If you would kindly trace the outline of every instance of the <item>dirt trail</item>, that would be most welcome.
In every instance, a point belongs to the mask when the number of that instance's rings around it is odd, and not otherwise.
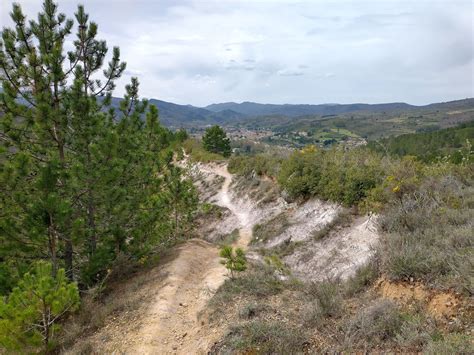
[[[206,303],[225,280],[227,273],[224,267],[220,263],[218,249],[215,245],[199,239],[192,239],[179,247],[177,257],[163,267],[164,279],[150,293],[150,303],[148,307],[140,318],[138,327],[130,327],[126,329],[115,329],[112,334],[97,334],[95,337],[100,344],[97,350],[108,353],[147,354],[204,354],[221,335],[217,330],[209,329],[204,320],[200,320],[198,316],[201,311],[205,309]],[[250,212],[235,205],[230,196],[229,189],[233,176],[227,171],[227,166],[212,166],[202,167],[209,173],[224,176],[224,183],[219,192],[217,204],[227,208],[236,215],[240,223],[240,238],[234,245],[246,248],[251,238],[251,228],[249,224],[249,218]],[[99,339],[110,339],[104,342]]]
[[[252,237],[252,219],[250,218],[251,210],[250,212],[251,206],[244,206],[241,204],[237,205],[232,199],[230,195],[229,188],[232,181],[232,174],[229,173],[226,165],[209,165],[200,169],[206,172],[211,173],[224,177],[225,179],[220,191],[217,196],[216,204],[229,209],[237,218],[239,222],[239,239],[232,246],[237,247],[246,248],[250,242]]]
[[[227,272],[221,264],[216,246],[201,240],[193,240],[180,247],[180,254],[169,266],[169,276],[158,293],[154,304],[150,309],[147,324],[138,331],[143,335],[142,340],[138,347],[128,350],[132,353],[149,354],[161,354],[174,353],[179,354],[206,353],[216,339],[216,333],[204,332],[205,328],[199,322],[198,315],[205,307],[208,300],[225,280]],[[230,197],[229,188],[232,180],[232,176],[225,166],[208,166],[208,172],[224,177],[224,182],[218,195],[218,204],[227,208],[238,217],[241,226],[240,237],[236,242],[235,246],[246,248],[251,238],[251,229],[249,225],[249,211],[238,209]]]

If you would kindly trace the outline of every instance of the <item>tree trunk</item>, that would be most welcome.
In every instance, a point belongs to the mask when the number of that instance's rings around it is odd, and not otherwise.
[[[64,257],[66,272],[66,276],[72,281],[74,280],[73,267],[73,246],[72,242],[70,238],[64,238],[64,246],[65,250],[64,253]]]
[[[55,229],[53,220],[51,214],[49,219],[48,234],[48,245],[50,257],[52,265],[52,276],[55,277],[57,273],[58,269],[57,254],[57,234]]]
[[[96,238],[95,212],[95,207],[93,198],[92,191],[93,190],[89,189],[88,196],[88,205],[87,209],[88,217],[88,224],[90,236],[89,238],[90,256],[91,256],[95,253],[97,241]]]

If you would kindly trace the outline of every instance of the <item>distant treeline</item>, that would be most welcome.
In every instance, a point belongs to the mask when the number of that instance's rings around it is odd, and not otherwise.
[[[458,164],[462,161],[463,156],[462,149],[471,149],[467,146],[474,140],[474,120],[460,125],[456,127],[429,132],[400,135],[369,142],[368,147],[373,150],[382,153],[386,153],[390,155],[395,155],[400,157],[408,155],[413,156],[424,162],[431,162],[435,161],[441,157],[446,157],[452,162]]]

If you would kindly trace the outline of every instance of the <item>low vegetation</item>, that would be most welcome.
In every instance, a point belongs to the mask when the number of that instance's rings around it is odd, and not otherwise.
[[[473,267],[474,240],[472,235],[474,215],[474,188],[471,174],[463,178],[453,176],[449,174],[438,178],[428,178],[417,188],[392,201],[388,204],[381,220],[381,227],[386,232],[383,236],[381,254],[381,271],[393,279],[400,280],[412,278],[422,280],[429,284],[444,288],[451,288],[472,296],[474,292],[473,286],[474,278],[471,271]]]
[[[232,281],[227,281],[217,292],[210,304],[215,316],[211,320],[226,318],[231,325],[223,339],[213,348],[213,353],[253,352],[272,353],[276,348],[286,353],[316,352],[321,353],[334,351],[339,352],[385,351],[437,353],[442,350],[472,352],[473,346],[466,333],[459,332],[460,329],[468,329],[469,319],[465,319],[450,331],[440,331],[441,324],[429,315],[423,307],[417,303],[401,304],[380,297],[371,285],[375,279],[374,272],[365,270],[356,278],[356,288],[353,280],[342,282],[336,280],[305,284],[291,279],[282,281],[271,267],[267,265],[265,274],[254,265],[249,270]],[[261,277],[261,284],[271,287],[260,289],[257,277]],[[292,333],[295,338],[287,338]],[[285,341],[280,342],[278,337]]]
[[[272,154],[264,153],[250,156],[248,155],[241,155],[233,156],[229,161],[228,168],[230,172],[241,175],[245,177],[249,177],[254,174],[258,176],[277,176],[279,167],[283,158],[276,157]]]
[[[231,327],[221,344],[221,349],[242,352],[252,351],[257,348],[259,354],[273,354],[278,353],[283,354],[298,353],[302,352],[304,341],[303,332],[299,329],[288,326],[277,322],[267,321],[252,321]]]
[[[396,335],[400,332],[403,322],[402,314],[396,304],[387,300],[384,300],[376,302],[359,313],[348,322],[345,332],[345,342],[348,346],[356,348],[361,347],[367,347],[374,343],[387,343],[395,338]]]
[[[255,299],[262,298],[278,294],[284,290],[284,282],[274,273],[272,268],[266,266],[259,268],[251,267],[242,275],[233,280],[229,279],[225,281],[223,285],[219,289],[218,293],[210,300],[210,305],[214,313],[220,313],[224,311],[226,304],[233,301],[240,295],[245,295]]]
[[[306,286],[304,290],[306,294],[307,302],[305,308],[304,320],[306,325],[318,326],[328,318],[336,318],[340,316],[344,310],[343,307],[343,300],[341,290],[342,290],[338,281],[323,281],[325,282],[311,283]]]

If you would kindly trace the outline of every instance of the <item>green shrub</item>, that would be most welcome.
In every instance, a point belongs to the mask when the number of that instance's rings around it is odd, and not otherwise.
[[[265,176],[263,175],[274,177],[277,175],[281,162],[283,158],[279,156],[275,156],[274,152],[271,154],[261,154],[253,156],[232,156],[229,160],[228,168],[231,173],[239,175],[246,177],[249,177],[255,174],[258,176]]]
[[[342,203],[348,206],[361,203],[373,188],[382,183],[384,174],[379,156],[367,150],[360,149],[346,152],[336,148],[327,151],[309,148],[295,153],[283,162],[278,177],[278,181],[291,197],[317,197]]]

